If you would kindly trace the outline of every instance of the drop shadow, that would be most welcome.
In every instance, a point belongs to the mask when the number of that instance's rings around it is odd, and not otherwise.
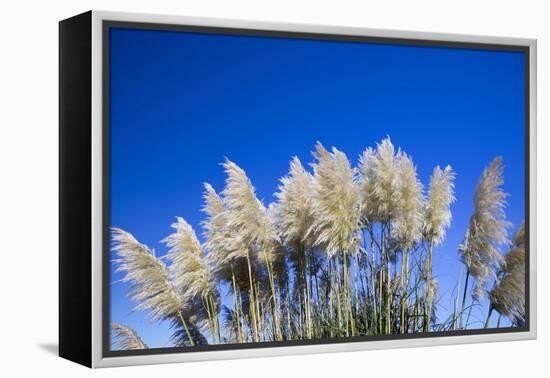
[[[49,353],[57,356],[59,351],[59,348],[57,343],[41,343],[37,346],[41,349]]]

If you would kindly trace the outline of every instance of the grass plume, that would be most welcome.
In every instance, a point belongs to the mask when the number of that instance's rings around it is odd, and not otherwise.
[[[136,331],[131,328],[114,322],[111,326],[112,332],[113,333],[112,338],[113,343],[117,345],[118,349],[125,350],[135,350],[148,349],[148,347],[142,340],[136,332]]]

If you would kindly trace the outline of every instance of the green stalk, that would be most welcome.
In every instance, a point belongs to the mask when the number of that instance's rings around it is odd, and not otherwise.
[[[239,342],[243,342],[244,338],[242,332],[241,323],[242,303],[241,306],[241,311],[239,311],[238,302],[239,304],[239,296],[237,295],[237,291],[235,278],[234,273],[232,268],[232,281],[233,289],[234,303],[234,307],[235,315],[237,323],[237,328],[238,338]]]
[[[343,327],[343,315],[341,307],[342,304],[340,294],[340,273],[337,265],[336,267],[333,266],[333,272],[335,268],[336,270],[335,279],[335,286],[334,291],[336,296],[337,314],[337,318],[339,331],[341,331]],[[347,326],[346,328],[346,336],[350,336],[349,335],[347,331]]]
[[[494,308],[495,307],[491,304],[489,308],[488,314],[486,319],[484,327],[485,329],[488,328],[489,322]]]
[[[403,252],[402,261],[401,283],[402,289],[401,287],[402,292],[401,301],[401,316],[400,320],[401,320],[400,330],[402,334],[407,332],[407,322],[405,318],[406,314],[406,309],[408,309],[408,268],[409,270],[408,263],[408,250],[405,249]]]
[[[465,308],[466,299],[468,284],[470,273],[468,269],[466,268],[467,270],[464,288],[462,303],[462,307],[460,315],[459,329],[462,329],[463,327],[463,316]]]
[[[249,340],[245,332],[245,321],[246,321],[243,309],[243,306],[242,293],[239,289],[237,292],[238,296],[238,308],[240,316],[238,319],[240,320],[241,340],[245,341]]]
[[[456,321],[457,317],[458,301],[459,297],[458,288],[460,287],[461,275],[460,273],[459,280],[457,287],[457,291],[456,293],[455,300],[453,314],[453,318],[452,329],[455,330],[456,330]]]
[[[359,269],[360,272],[360,267],[359,254],[356,254],[353,266],[354,267],[353,272],[353,276],[352,278],[354,283],[355,297],[354,296],[355,304],[355,310],[356,320],[357,324],[359,321],[359,298],[357,280],[358,274],[357,274]],[[363,285],[363,281],[361,275],[362,274],[359,274],[359,278],[361,282],[362,287]],[[353,326],[358,329],[359,324]]]
[[[302,295],[304,294],[299,291],[298,294],[298,301],[299,311],[298,322],[299,322],[298,326],[299,334],[299,338],[302,339],[304,338],[304,322],[305,324],[304,317],[305,317],[303,309],[303,304]]]
[[[370,239],[371,261],[370,274],[371,278],[372,294],[372,303],[374,324],[374,330],[378,329],[378,321],[377,308],[378,306],[376,296],[376,277],[375,272],[377,271],[376,266],[375,254],[374,249],[374,238],[373,231],[371,226],[369,231],[370,233]]]
[[[288,290],[287,291],[286,309],[287,315],[287,319],[288,325],[287,323],[288,331],[288,339],[291,340],[292,338],[291,315],[290,317],[290,294]]]
[[[382,262],[380,270],[380,312],[380,333],[383,335],[387,328],[383,325],[383,317],[382,300],[384,303],[384,313],[386,312],[387,296],[383,289],[387,288],[386,282],[387,278],[386,275],[387,255],[385,250],[384,233],[384,224],[381,225],[380,246],[380,253]],[[386,315],[384,315],[384,320],[387,320]]]
[[[333,287],[332,289],[333,284],[331,264],[330,260],[327,255],[326,263],[327,279],[327,283],[326,294],[328,297],[329,318],[330,320],[329,325],[330,323],[330,336],[332,337],[334,336],[332,324],[333,324],[334,310],[333,311],[334,306],[333,301]]]
[[[260,305],[260,301],[258,293],[260,292],[259,282],[257,282],[254,291],[255,289],[255,298],[256,302],[255,306],[257,313],[256,312],[256,317],[258,325],[258,333],[259,335],[263,335],[263,331],[264,323],[263,321],[264,317],[263,318],[264,313],[263,309]]]
[[[221,333],[220,329],[218,311],[214,299],[210,294],[209,297],[210,303],[214,318],[214,325],[215,331],[217,335],[219,345],[222,341],[221,338]]]
[[[311,339],[312,337],[312,323],[311,314],[309,306],[309,297],[308,282],[306,278],[306,284],[304,288],[305,310],[304,308],[305,316],[306,338]]]
[[[348,325],[349,325],[351,329],[351,335],[355,337],[355,328],[352,310],[351,304],[351,300],[349,284],[349,278],[347,253],[344,250],[343,257],[343,279],[344,281],[343,286],[343,290],[344,302],[346,305],[346,310],[347,314],[346,319],[346,331],[349,336]]]
[[[188,328],[187,324],[184,319],[181,313],[178,309],[177,314],[183,326],[186,333],[191,346],[195,346],[195,344]]]
[[[322,337],[322,326],[325,313],[321,310],[322,306],[322,301],[321,292],[319,284],[319,277],[318,279],[319,269],[318,271],[313,272],[311,278],[312,291],[313,293],[311,306],[314,314],[318,314],[318,316],[314,318],[314,326],[315,324],[314,333],[315,337]],[[314,257],[312,257],[312,261],[314,262]]]
[[[391,318],[392,296],[393,294],[391,288],[391,257],[390,255],[391,251],[389,247],[389,243],[390,239],[391,235],[391,224],[389,224],[387,232],[387,239],[385,240],[388,244],[387,248],[385,248],[386,252],[386,270],[387,268],[386,275],[387,275],[386,280],[386,334],[391,334],[392,330],[391,329],[392,324],[391,323]]]
[[[418,290],[419,282],[417,275],[418,276],[416,273],[415,278],[415,294],[414,311],[413,328],[413,332],[417,332],[418,330],[418,318],[420,314],[420,311],[418,299],[419,295]]]
[[[379,326],[379,334],[383,334],[383,324],[382,305],[382,301],[386,299],[383,298],[383,293],[384,269],[381,263],[380,271],[378,273],[377,271],[378,279],[379,301],[378,300],[379,309],[378,314],[379,312],[379,318],[378,322]]]
[[[310,282],[308,277],[306,277],[306,288],[305,286],[306,294],[306,298],[305,296],[306,303],[305,308],[306,306],[307,324],[307,335],[310,340],[313,336],[313,331],[312,314],[311,307]]]
[[[254,287],[253,283],[251,263],[250,256],[250,251],[247,251],[247,261],[249,277],[249,282],[250,286],[249,295],[250,296],[249,300],[250,304],[251,320],[253,327],[253,333],[254,331],[253,337],[255,342],[259,342],[258,326],[256,317],[256,313],[254,297]]]
[[[206,296],[202,296],[203,307],[204,307],[207,313],[208,319],[208,326],[210,331],[212,344],[215,344],[215,332],[213,322],[212,311],[211,313],[210,305],[205,297]]]
[[[424,327],[423,332],[430,332],[431,310],[431,299],[429,298],[431,287],[432,262],[432,255],[433,243],[431,239],[429,243],[427,262],[426,286],[425,301],[425,310],[424,308],[425,318]]]
[[[311,307],[311,278],[309,273],[308,275],[308,269],[311,265],[310,258],[309,254],[307,253],[304,245],[302,243],[303,257],[304,255],[303,270],[303,279],[305,287],[304,303],[306,318],[306,334],[309,339],[313,338],[313,323]]]
[[[273,301],[273,313],[275,325],[275,330],[276,338],[278,341],[282,340],[282,335],[280,327],[279,314],[278,307],[277,294],[275,288],[274,277],[271,265],[271,262],[268,260],[266,255],[266,264],[268,272],[268,276],[271,288]]]

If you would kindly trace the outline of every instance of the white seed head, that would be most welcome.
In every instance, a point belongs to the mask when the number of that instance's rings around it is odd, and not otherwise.
[[[362,215],[370,222],[376,222],[387,223],[391,221],[395,218],[398,209],[399,201],[399,187],[397,155],[389,137],[387,137],[380,142],[377,146],[376,151],[370,148],[366,149],[360,158],[360,167],[361,176],[359,180],[361,191]]]
[[[112,339],[113,343],[117,346],[119,350],[134,350],[147,349],[148,347],[142,340],[139,336],[136,331],[129,327],[119,324],[114,323],[111,327],[112,329]]]
[[[248,247],[244,243],[237,233],[233,232],[228,226],[226,209],[223,200],[209,184],[205,184],[205,193],[203,197],[205,201],[203,210],[208,217],[201,223],[204,229],[205,245],[208,259],[211,263],[214,275],[218,278],[231,282],[235,273],[240,282],[248,282],[243,276],[244,270],[237,270],[236,267],[242,265],[248,251]]]
[[[313,222],[312,205],[311,195],[312,191],[312,182],[313,178],[311,174],[305,170],[298,158],[294,157],[290,164],[289,175],[280,179],[279,191],[275,195],[278,200],[277,204],[272,206],[272,216],[283,243],[287,248],[289,260],[297,272],[303,272],[306,264],[306,250],[313,245],[314,241],[312,237],[308,237],[307,233]],[[298,273],[298,280],[303,279]]]
[[[471,275],[476,278],[476,284],[473,291],[474,298],[479,299],[484,298],[486,291],[486,287],[491,277],[495,277],[495,272],[499,272],[505,260],[498,247],[508,243],[507,233],[510,223],[505,220],[506,193],[502,190],[503,178],[503,172],[502,159],[498,156],[484,171],[477,185],[474,197],[474,213],[471,218],[464,240],[459,249],[462,261],[467,267]]]
[[[135,310],[148,310],[152,320],[163,320],[176,315],[182,306],[182,301],[169,279],[167,269],[164,263],[153,254],[155,253],[145,245],[136,240],[133,235],[118,228],[112,228],[114,245],[113,250],[119,257],[114,260],[117,272],[126,272],[122,281],[131,283],[130,298],[137,303]]]
[[[170,249],[166,257],[172,262],[169,270],[175,286],[178,291],[182,293],[184,301],[191,301],[196,298],[204,298],[209,297],[213,299],[218,297],[216,286],[216,281],[211,273],[206,256],[203,251],[200,243],[192,227],[183,218],[177,217],[177,222],[170,226],[176,231],[164,240],[164,241]]]
[[[376,173],[375,169],[376,165],[376,151],[369,147],[359,156],[359,176],[358,183],[360,192],[362,215],[367,222],[372,222],[376,220],[378,215],[378,207],[376,204],[376,197],[374,192],[376,179]]]
[[[425,237],[429,240],[436,246],[441,244],[445,238],[445,233],[451,222],[452,218],[450,207],[455,200],[454,193],[454,186],[455,174],[449,165],[443,170],[438,166],[436,166],[430,179],[430,184],[428,198],[425,211]]]
[[[399,198],[394,225],[392,229],[393,236],[403,249],[409,249],[422,239],[423,235],[424,221],[424,203],[423,188],[421,182],[417,179],[416,169],[411,158],[404,153],[399,153],[397,158],[398,182],[398,192]]]
[[[322,247],[329,257],[343,253],[354,254],[359,251],[361,239],[359,232],[361,212],[361,202],[358,186],[355,181],[356,175],[344,153],[334,148],[329,152],[323,147],[321,143],[317,143],[313,156],[317,159],[317,163],[312,164],[314,171],[312,186],[311,203],[313,223],[309,228],[307,236],[315,238],[314,246]]]
[[[291,245],[306,243],[305,236],[312,221],[311,199],[312,183],[312,175],[306,171],[297,157],[294,157],[290,165],[289,175],[280,179],[281,184],[278,191],[275,195],[278,200],[277,211],[275,216],[284,244]]]
[[[513,239],[513,244],[511,249],[505,256],[505,262],[502,273],[503,275],[496,287],[492,290],[490,295],[492,304],[498,312],[506,316],[513,321],[516,320],[525,320],[525,234],[524,225],[522,224]]]
[[[229,227],[239,233],[240,237],[248,244],[252,244],[276,238],[276,232],[271,226],[265,208],[261,202],[256,196],[255,190],[245,172],[241,168],[231,161],[227,160],[224,165],[227,176],[225,188],[222,193],[226,210],[227,222]]]
[[[227,160],[224,165],[227,176],[226,185],[222,193],[224,201],[226,225],[231,232],[235,234],[235,237],[254,252],[254,257],[264,264],[273,264],[279,258],[276,246],[280,241],[273,223],[267,213],[267,210],[263,204],[256,196],[256,192],[244,170],[231,161]]]

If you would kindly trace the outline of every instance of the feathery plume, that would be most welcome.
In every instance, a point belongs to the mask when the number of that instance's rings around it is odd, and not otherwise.
[[[523,223],[513,239],[513,247],[505,256],[505,263],[502,271],[503,277],[492,291],[490,295],[492,304],[497,311],[506,316],[513,321],[518,320],[525,321],[525,232]]]
[[[174,285],[179,292],[182,293],[184,302],[189,301],[196,297],[201,298],[205,298],[209,296],[212,298],[217,298],[216,282],[213,277],[200,243],[192,227],[182,217],[177,217],[177,222],[170,226],[176,231],[164,240],[164,241],[170,249],[166,257],[171,261],[170,270]]]
[[[376,222],[387,223],[394,219],[398,210],[399,200],[399,185],[397,155],[389,137],[387,137],[380,142],[377,147],[375,152],[372,148],[367,148],[360,157],[360,162],[359,166],[361,174],[359,184],[361,189],[362,215],[370,222]]]
[[[381,143],[377,145],[377,151],[374,169],[375,174],[373,199],[376,207],[375,213],[377,219],[384,223],[388,222],[395,218],[399,203],[399,185],[396,153],[393,144],[388,136]]]
[[[510,223],[505,220],[506,193],[502,190],[503,178],[503,172],[502,159],[498,156],[484,171],[477,185],[474,197],[474,213],[471,217],[464,241],[459,248],[462,262],[466,265],[470,274],[477,279],[473,292],[474,298],[479,299],[484,298],[489,278],[499,271],[505,260],[497,247],[508,242],[507,233]]]
[[[208,255],[210,259],[216,262],[215,267],[222,267],[230,262],[228,258],[229,252],[226,247],[225,234],[224,230],[225,226],[224,213],[224,205],[221,198],[210,184],[206,183],[204,185],[205,189],[204,196],[203,194],[204,204],[202,210],[207,216],[205,220],[201,224],[204,230],[203,234],[206,240],[205,248],[208,252]]]
[[[275,195],[278,200],[277,204],[273,206],[272,215],[276,227],[280,234],[283,244],[288,247],[288,256],[291,263],[298,275],[297,279],[300,281],[304,278],[298,272],[304,272],[306,264],[306,250],[314,243],[311,237],[306,237],[308,230],[312,223],[311,196],[312,177],[310,173],[306,171],[297,157],[294,157],[290,164],[289,175],[280,179],[281,184],[278,191]]]
[[[491,298],[492,304],[497,311],[512,320],[519,320],[523,321],[525,318],[525,293],[524,289],[525,285],[525,277],[521,274],[511,274],[504,277],[499,283],[491,292]]]
[[[455,201],[454,192],[454,186],[455,174],[449,165],[443,170],[438,166],[436,166],[430,179],[430,184],[428,198],[425,211],[425,235],[427,239],[432,241],[435,246],[440,245],[443,241],[445,237],[446,228],[450,225],[452,217],[450,209],[451,204]]]
[[[133,350],[148,349],[148,347],[142,340],[139,336],[136,331],[131,328],[114,322],[111,326],[113,334],[112,339],[113,343],[117,345],[119,350]]]
[[[416,169],[410,157],[404,153],[399,153],[397,158],[398,182],[398,186],[399,200],[394,225],[392,232],[402,248],[407,250],[413,247],[415,243],[421,240],[424,223],[424,216],[423,212],[424,204],[423,188],[421,182],[417,179]]]
[[[236,233],[238,238],[246,245],[256,247],[256,251],[261,251],[257,257],[263,262],[272,262],[275,258],[273,244],[278,240],[278,236],[267,214],[267,209],[256,196],[255,189],[252,185],[244,170],[231,161],[227,160],[223,165],[227,174],[226,185],[222,193],[224,199],[227,227],[231,230]]]
[[[369,147],[359,156],[359,168],[360,176],[358,180],[360,192],[362,215],[367,222],[372,222],[377,220],[378,210],[376,204],[375,190],[376,174],[375,170],[376,164],[376,151]]]
[[[137,303],[135,310],[149,310],[152,320],[162,320],[177,315],[182,305],[182,301],[169,279],[167,269],[164,263],[153,254],[155,253],[145,245],[136,240],[133,235],[119,228],[113,228],[114,251],[120,258],[113,260],[117,266],[116,272],[126,272],[122,282],[131,282],[130,298]]]
[[[278,191],[275,195],[278,200],[277,211],[275,215],[277,226],[285,245],[289,245],[295,248],[303,243],[310,244],[305,240],[305,236],[312,222],[311,205],[311,195],[312,177],[310,173],[306,171],[297,157],[294,157],[290,164],[289,175],[280,179],[281,184]]]
[[[246,288],[249,282],[247,276],[245,260],[248,248],[244,243],[237,233],[232,231],[227,225],[225,207],[223,200],[209,183],[205,183],[205,192],[203,197],[205,201],[202,211],[206,213],[207,217],[202,223],[204,230],[204,236],[206,241],[204,246],[207,252],[208,259],[212,264],[213,274],[218,278],[231,283],[234,276],[238,287],[242,288]]]
[[[266,247],[271,249],[272,268],[274,275],[278,280],[280,287],[286,287],[288,283],[288,278],[285,257],[285,248],[279,235],[278,237],[270,242]],[[277,224],[279,221],[279,216],[280,212],[279,205],[275,203],[271,203],[268,207],[266,213],[271,226],[277,233]]]
[[[355,181],[355,173],[351,166],[349,161],[344,153],[334,148],[329,152],[318,142],[313,156],[317,159],[317,163],[312,164],[314,171],[311,196],[312,204],[313,224],[309,227],[307,237],[315,235],[316,239],[314,246],[322,246],[329,257],[345,252],[352,254],[359,252],[361,238],[358,232],[360,224],[360,200],[359,191]]]
[[[222,198],[218,195],[213,187],[208,183],[203,184],[205,188],[205,192],[203,196],[205,202],[202,211],[207,214],[208,220],[202,223],[207,232],[205,236],[208,236],[208,232],[223,228],[224,224],[223,220],[221,216],[225,210]]]
[[[519,270],[523,272],[525,265],[525,227],[523,222],[520,227],[514,236],[512,240],[512,244],[513,248],[505,255],[505,263],[503,269],[503,273],[511,273],[515,272]]]

